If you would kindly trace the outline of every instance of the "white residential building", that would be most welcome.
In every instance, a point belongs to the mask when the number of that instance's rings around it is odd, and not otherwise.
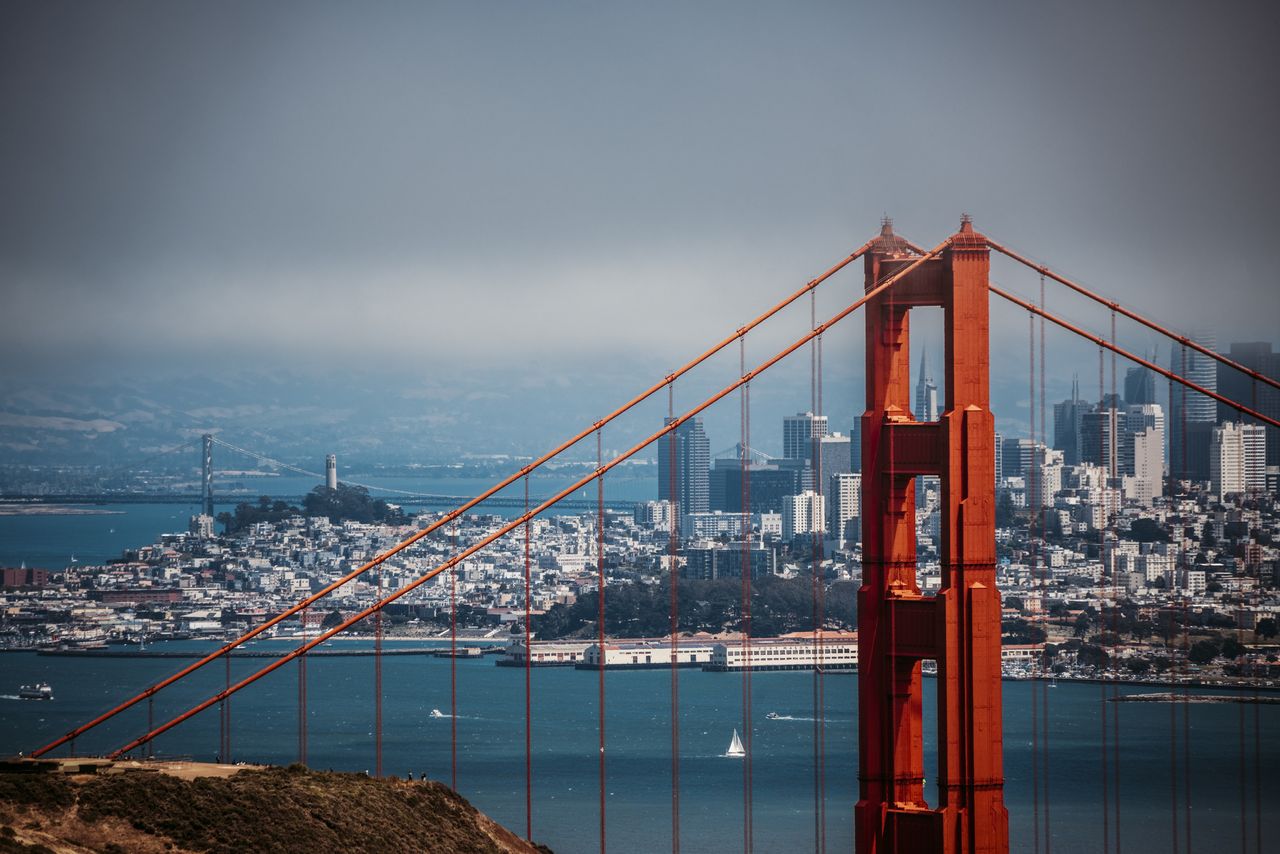
[[[1262,425],[1243,424],[1228,422],[1213,428],[1209,460],[1211,491],[1221,500],[1227,495],[1264,490],[1266,486],[1265,429]]]
[[[798,495],[786,496],[783,500],[783,540],[789,540],[801,535],[825,531],[825,496],[807,489]]]
[[[858,539],[857,525],[850,522],[861,518],[861,473],[842,473],[831,477],[828,530],[832,538],[837,541],[837,546],[843,548],[849,539]]]

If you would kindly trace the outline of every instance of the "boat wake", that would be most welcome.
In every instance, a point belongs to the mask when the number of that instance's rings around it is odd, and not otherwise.
[[[480,716],[462,715],[460,714],[455,716],[448,713],[443,712],[439,709],[433,708],[427,716],[432,719],[450,719],[455,718],[459,720],[485,720]]]
[[[0,695],[0,700],[15,700],[22,699],[18,695]]]

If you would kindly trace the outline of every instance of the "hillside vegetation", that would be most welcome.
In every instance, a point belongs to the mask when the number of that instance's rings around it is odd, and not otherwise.
[[[120,854],[127,852],[299,852],[469,852],[492,854],[548,852],[544,847],[530,845],[488,818],[442,784],[428,781],[373,780],[366,775],[311,771],[297,766],[244,771],[229,777],[201,777],[190,781],[152,771],[72,776],[59,773],[0,773],[0,853],[93,852]]]

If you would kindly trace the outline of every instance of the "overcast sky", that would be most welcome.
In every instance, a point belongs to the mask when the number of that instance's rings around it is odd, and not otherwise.
[[[0,6],[0,360],[11,379],[53,367],[91,373],[233,359],[291,368],[393,358],[441,369],[543,358],[565,364],[639,359],[662,373],[866,240],[888,212],[902,233],[930,246],[955,230],[962,210],[986,233],[1172,325],[1216,327],[1222,339],[1274,339],[1280,306],[1276,269],[1279,4],[1273,2],[631,3],[8,2]],[[1004,311],[1014,330],[998,347],[1025,354],[1025,318]],[[1051,292],[1050,303],[1098,325],[1102,316]],[[829,309],[858,286],[859,272],[843,279]],[[1029,294],[1036,282],[1008,274],[1008,284]]]

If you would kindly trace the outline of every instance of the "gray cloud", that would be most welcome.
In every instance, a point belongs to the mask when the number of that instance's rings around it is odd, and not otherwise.
[[[1274,4],[1135,3],[657,4],[603,9],[594,4],[11,3],[0,10],[0,244],[0,354],[10,374],[48,365],[136,366],[167,350],[196,359],[241,357],[281,364],[347,363],[359,354],[431,365],[496,364],[533,352],[563,362],[610,352],[670,367],[861,242],[889,210],[903,231],[930,244],[954,229],[959,211],[971,211],[984,231],[1174,325],[1214,324],[1225,338],[1271,338],[1280,305],[1270,261],[1277,195]],[[1018,352],[1024,327],[1012,318],[1008,352]],[[1009,272],[1009,285],[1030,293],[1035,281]]]

